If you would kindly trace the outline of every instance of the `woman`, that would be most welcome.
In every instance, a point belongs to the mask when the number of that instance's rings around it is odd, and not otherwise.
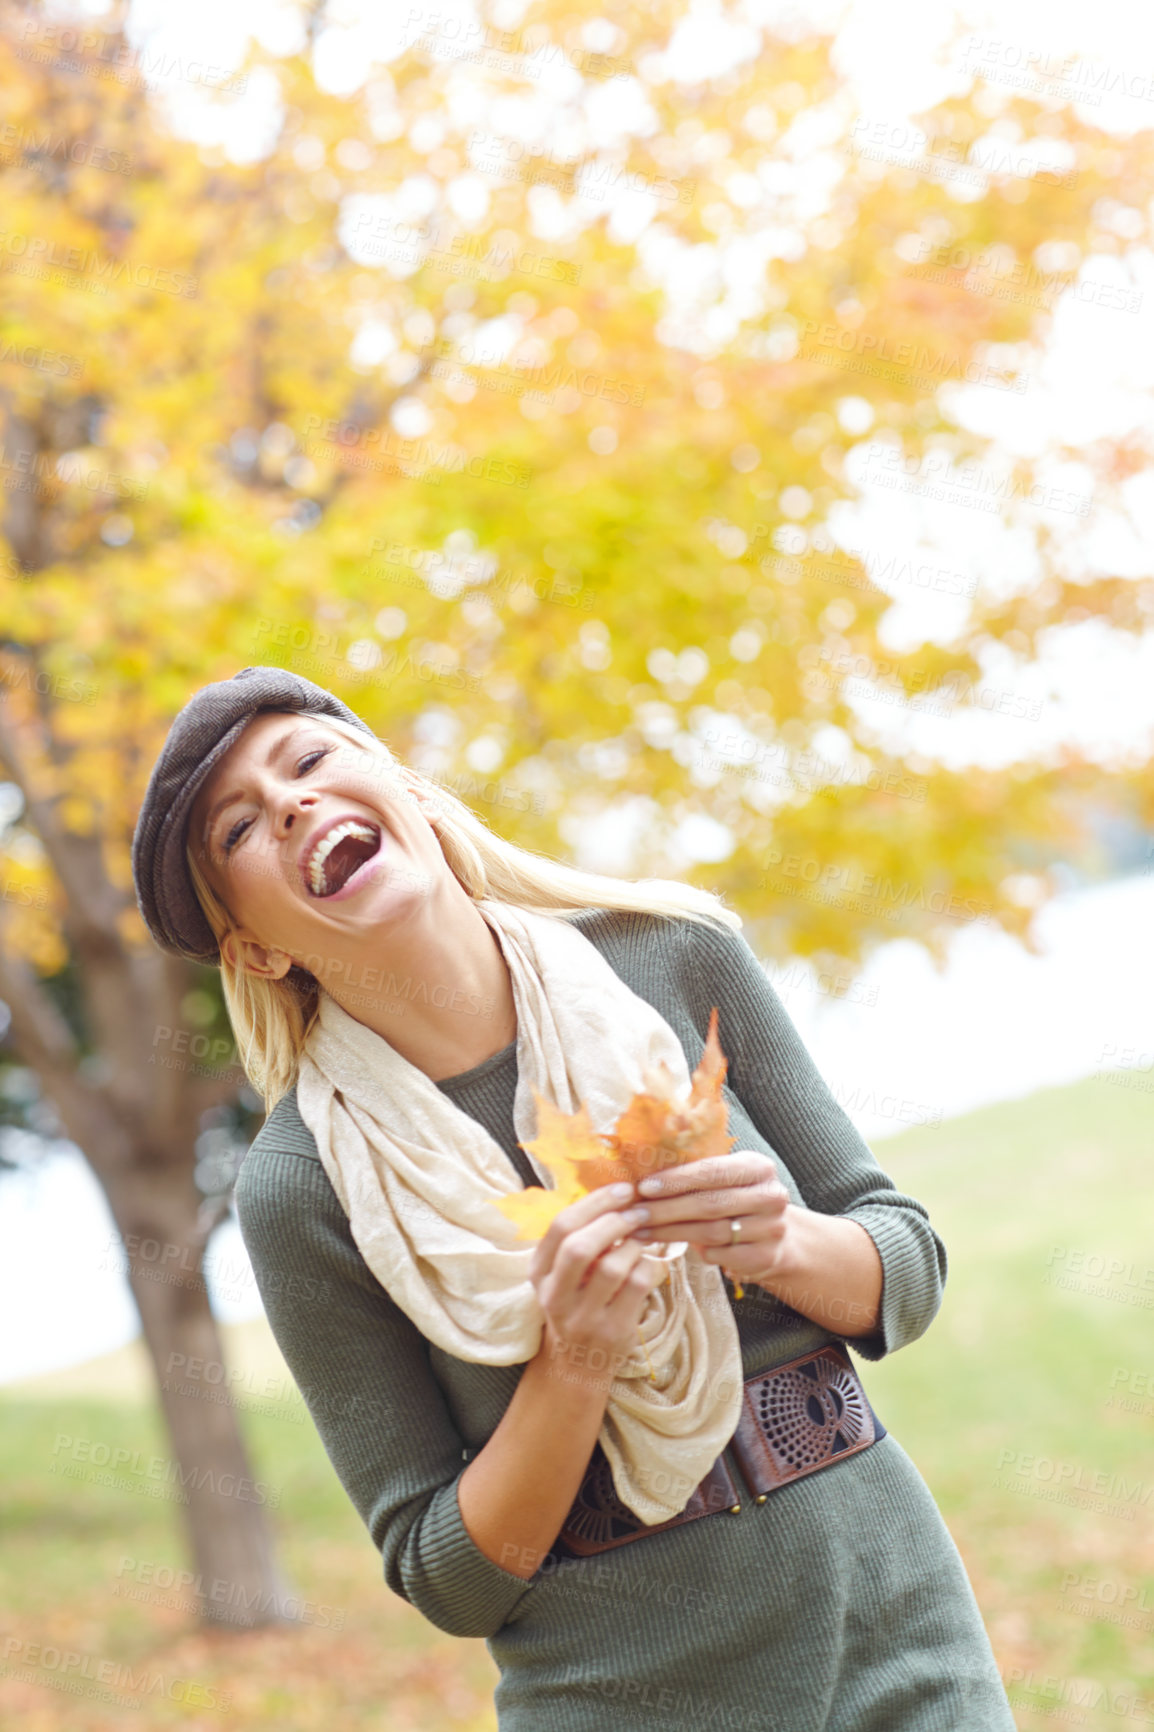
[[[869,1406],[844,1342],[872,1361],[920,1337],[940,1307],[947,1255],[921,1204],[896,1190],[825,1085],[744,939],[736,916],[706,892],[658,880],[633,884],[573,870],[500,841],[460,801],[406,767],[332,694],[282,669],[252,668],[199,691],[176,719],[149,782],[132,849],[138,906],[162,948],[217,964],[246,1069],[269,1113],[237,1180],[237,1213],[270,1323],[343,1484],[381,1553],[386,1583],[443,1631],[485,1638],[501,1674],[495,1698],[501,1732],[603,1732],[604,1728],[726,1727],[761,1732],[1012,1732],[1014,1722],[964,1565],[924,1480]],[[730,1151],[668,1170],[644,1185],[601,1186],[565,1204],[537,1241],[521,1239],[496,1200],[553,1179],[533,1138],[540,1098],[605,1130],[660,1062],[684,1093],[717,1007]]]

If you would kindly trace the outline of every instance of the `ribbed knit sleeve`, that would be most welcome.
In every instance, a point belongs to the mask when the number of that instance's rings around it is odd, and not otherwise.
[[[347,1219],[320,1162],[275,1147],[272,1125],[266,1125],[241,1167],[235,1195],[239,1224],[272,1332],[307,1405],[333,1467],[381,1553],[387,1585],[441,1630],[464,1637],[495,1635],[533,1584],[497,1566],[475,1545],[464,1525],[456,1496],[464,1466],[464,1445],[430,1366],[427,1341],[371,1273],[351,1237]]]
[[[869,1334],[846,1337],[859,1355],[874,1361],[914,1341],[926,1331],[940,1307],[947,1270],[947,1254],[923,1204],[896,1188],[828,1087],[746,939],[733,930],[681,921],[665,924],[663,935],[670,963],[704,1042],[712,1005],[718,1006],[718,1038],[729,1062],[727,1081],[762,1135],[787,1165],[808,1207],[822,1213],[844,1215],[861,1223],[876,1245],[883,1268],[883,1289],[878,1328]]]

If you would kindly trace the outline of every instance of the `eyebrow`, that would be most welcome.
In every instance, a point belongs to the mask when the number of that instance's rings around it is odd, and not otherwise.
[[[304,729],[304,724],[298,724],[282,735],[270,748],[263,761],[263,767],[268,768]],[[224,809],[242,797],[239,793],[234,792],[224,796],[213,805],[204,822],[203,834],[206,839],[211,838],[215,821]]]

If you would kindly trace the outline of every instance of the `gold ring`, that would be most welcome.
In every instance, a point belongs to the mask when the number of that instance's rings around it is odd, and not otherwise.
[[[731,1220],[730,1224],[731,1234],[730,1247],[737,1243],[740,1233],[740,1220]]]

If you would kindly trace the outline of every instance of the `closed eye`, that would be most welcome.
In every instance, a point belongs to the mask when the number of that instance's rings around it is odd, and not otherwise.
[[[228,856],[252,820],[240,819],[232,826],[223,845],[223,853]],[[307,772],[309,768],[335,748],[325,747],[309,753],[299,760],[296,767],[296,774],[298,778]]]

